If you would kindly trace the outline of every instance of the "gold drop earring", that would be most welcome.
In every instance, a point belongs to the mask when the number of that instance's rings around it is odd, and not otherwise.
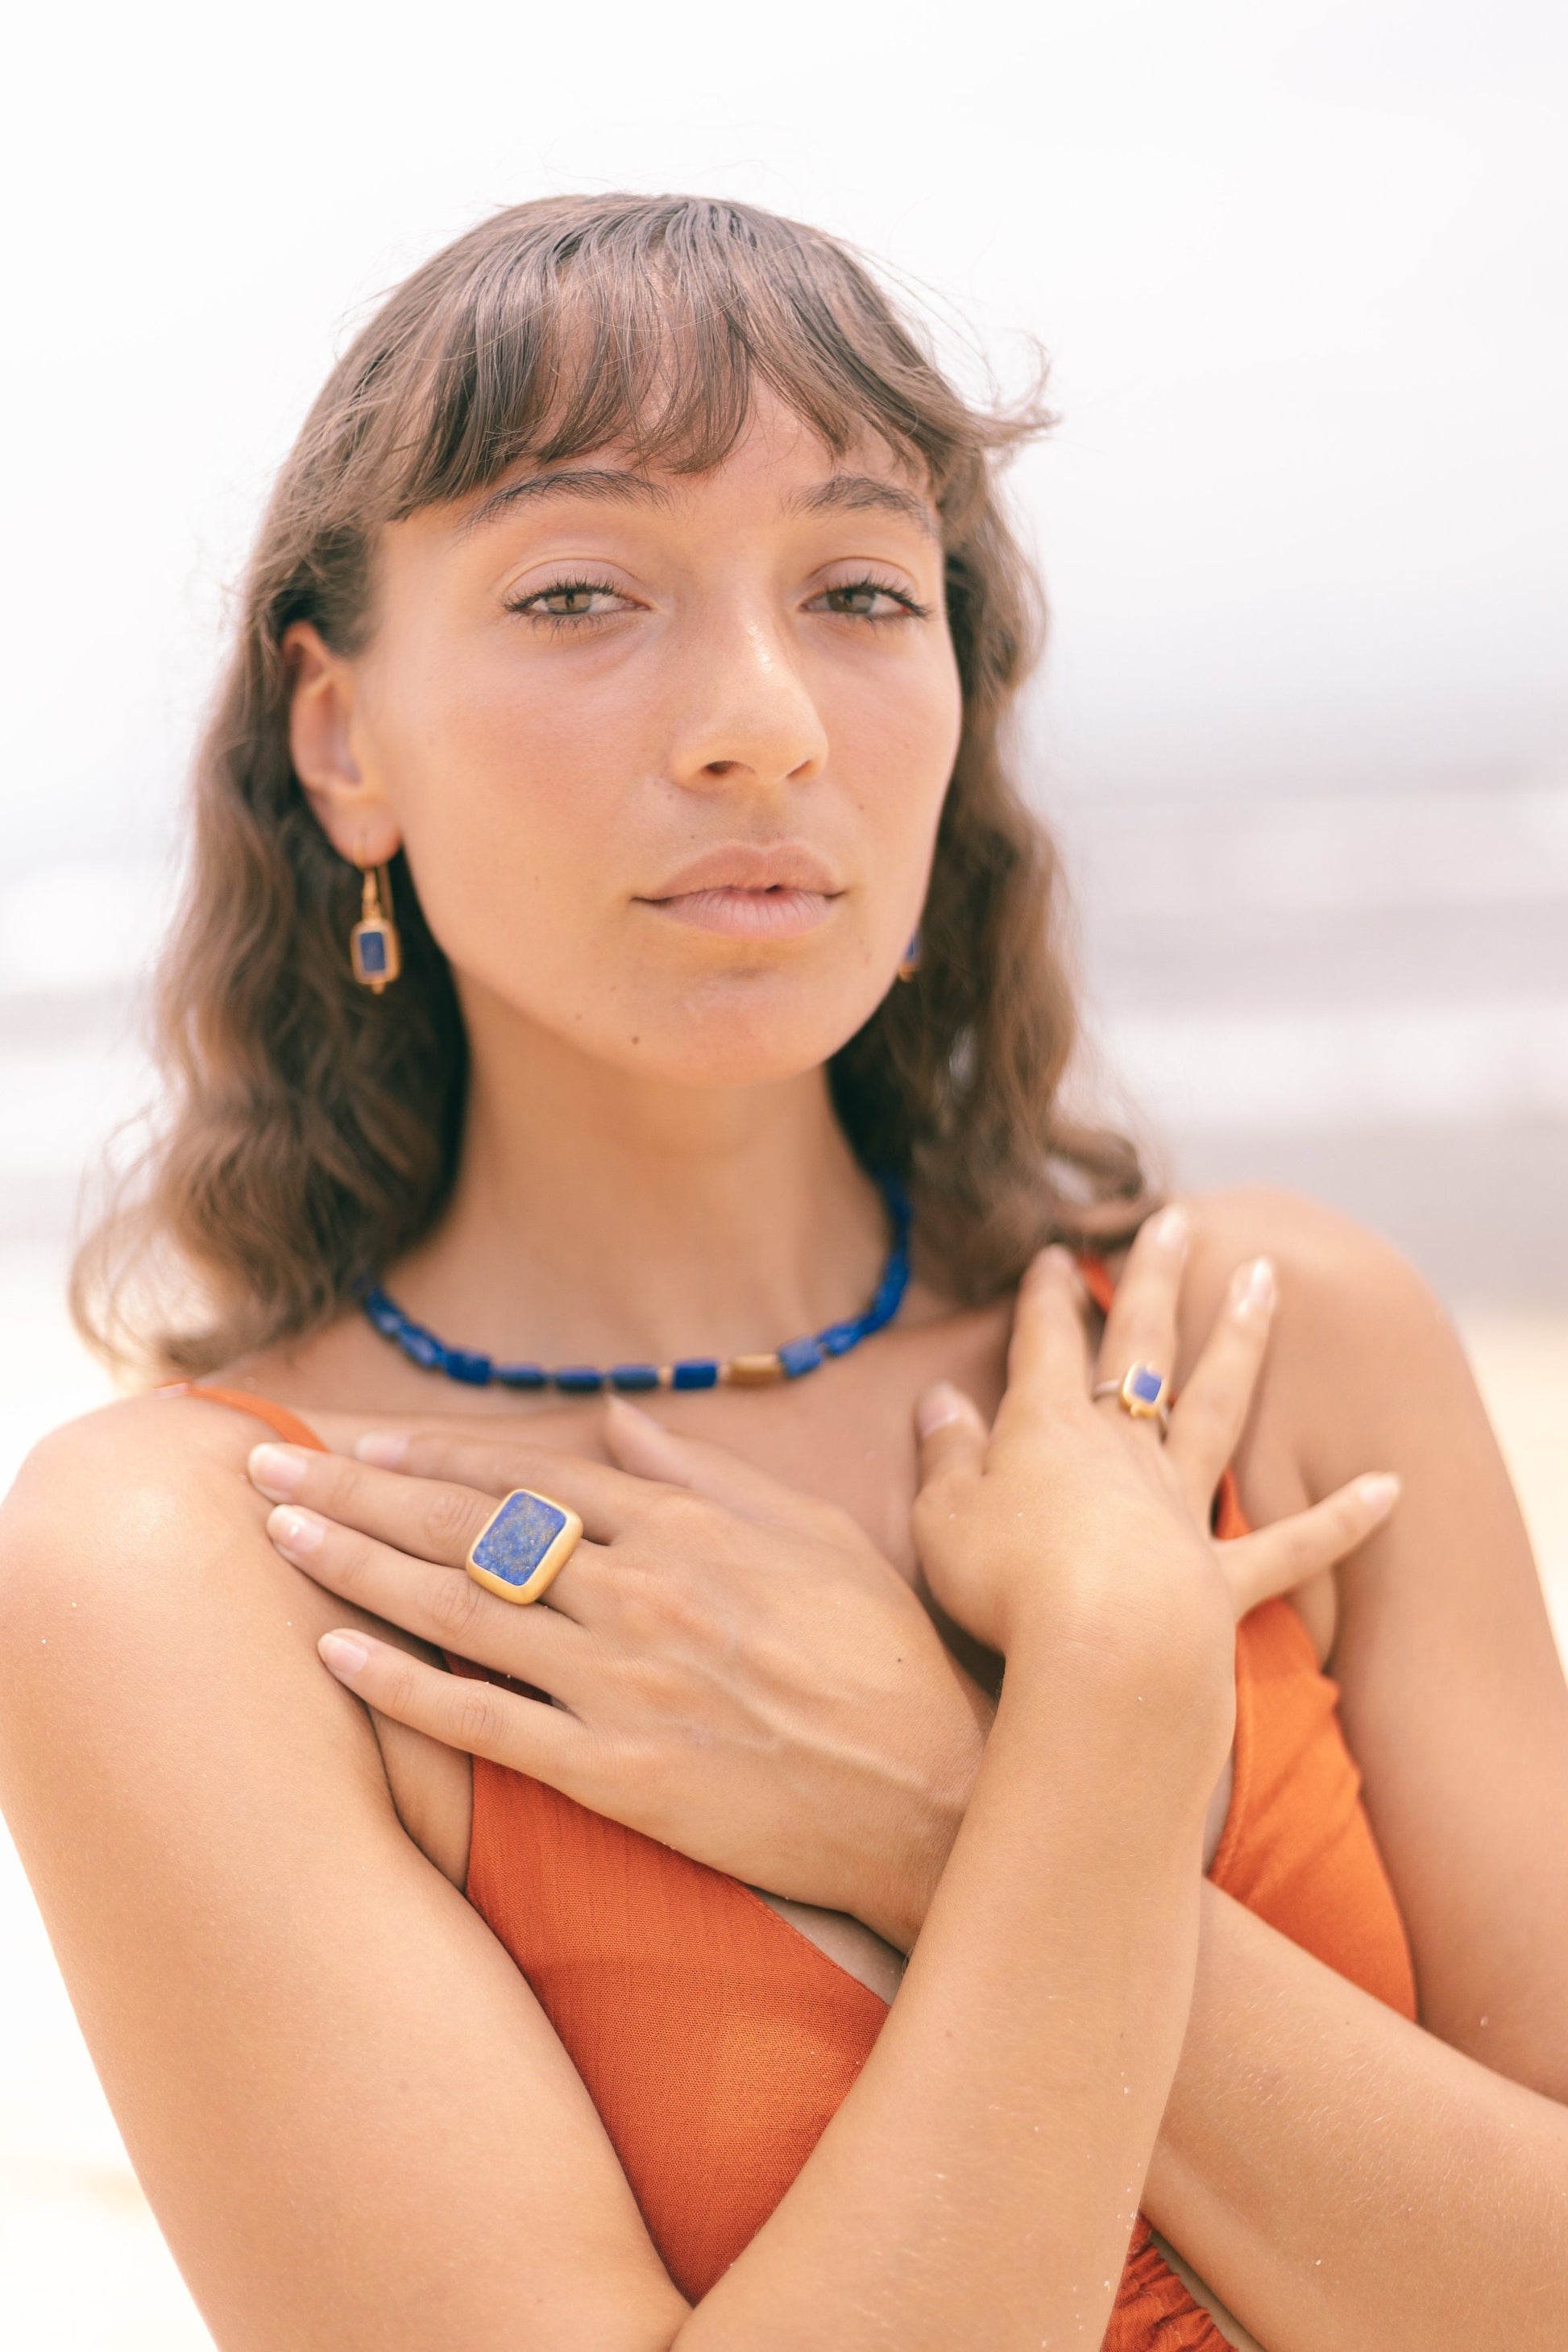
[[[907,982],[912,980],[920,969],[921,959],[921,931],[918,926],[911,936],[905,952],[897,968],[897,977],[899,981]]]
[[[352,930],[350,943],[352,965],[355,980],[379,995],[386,985],[398,977],[402,964],[399,935],[392,915],[392,896],[387,866],[363,868],[361,918]]]

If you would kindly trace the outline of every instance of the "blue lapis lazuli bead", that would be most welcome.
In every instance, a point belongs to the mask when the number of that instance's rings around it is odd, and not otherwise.
[[[1163,1378],[1155,1371],[1144,1365],[1134,1368],[1130,1377],[1129,1385],[1132,1394],[1142,1402],[1152,1404],[1159,1401],[1164,1385]]]
[[[445,1349],[433,1334],[420,1327],[405,1324],[398,1336],[405,1351],[414,1361],[427,1369],[444,1369]]]
[[[830,1325],[816,1335],[816,1343],[827,1357],[835,1357],[851,1350],[864,1334],[862,1318]]]
[[[672,1369],[672,1387],[677,1390],[704,1390],[713,1388],[718,1384],[720,1367],[717,1360],[688,1360],[675,1364]]]
[[[612,1368],[609,1377],[611,1386],[619,1392],[639,1392],[657,1389],[658,1385],[658,1370],[651,1364],[622,1364]]]
[[[532,1364],[494,1365],[493,1378],[497,1383],[515,1391],[538,1391],[544,1390],[549,1385],[549,1374],[543,1367]]]
[[[564,1513],[542,1497],[527,1492],[515,1492],[507,1500],[473,1549],[473,1561],[510,1586],[524,1587],[567,1522]]]
[[[784,1343],[776,1351],[786,1378],[797,1379],[819,1366],[824,1360],[824,1349],[816,1338],[805,1337]]]
[[[451,1379],[471,1385],[481,1386],[489,1384],[492,1374],[492,1362],[488,1355],[476,1351],[448,1349],[446,1354],[444,1368]]]
[[[595,1368],[582,1366],[561,1368],[550,1376],[556,1390],[572,1394],[595,1393],[605,1386],[605,1374]]]

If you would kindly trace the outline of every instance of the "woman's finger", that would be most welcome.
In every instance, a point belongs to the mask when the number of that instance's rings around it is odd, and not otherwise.
[[[460,1567],[495,1507],[491,1498],[461,1486],[405,1478],[360,1464],[342,1455],[268,1441],[251,1449],[247,1470],[256,1489],[271,1501],[291,1502],[426,1559],[450,1568]]]
[[[919,1453],[918,1486],[921,1493],[942,1477],[979,1474],[984,1465],[990,1437],[983,1418],[973,1402],[950,1383],[941,1381],[926,1391],[916,1402],[915,1416]]]
[[[336,1596],[426,1642],[571,1701],[575,1690],[571,1665],[583,1637],[563,1609],[538,1607],[519,1608],[488,1592],[465,1572],[415,1558],[296,1504],[278,1506],[268,1517],[268,1535],[282,1556]]]
[[[1253,1534],[1216,1545],[1216,1553],[1232,1591],[1237,1620],[1265,1601],[1291,1591],[1349,1557],[1387,1517],[1397,1503],[1401,1483],[1394,1473],[1373,1473],[1355,1479],[1314,1506]]]
[[[1226,1304],[1173,1407],[1167,1449],[1190,1509],[1200,1521],[1206,1516],[1221,1475],[1233,1458],[1248,1415],[1267,1348],[1275,1298],[1274,1275],[1268,1260],[1260,1258],[1238,1269],[1231,1283]]]
[[[414,1476],[448,1479],[500,1498],[522,1482],[509,1475],[519,1453],[518,1441],[456,1437],[448,1433],[371,1431],[362,1434],[352,1447],[354,1458],[378,1467]]]
[[[368,1706],[455,1748],[521,1771],[571,1795],[584,1787],[593,1750],[593,1737],[568,1711],[499,1688],[485,1679],[446,1672],[356,1629],[342,1629],[321,1636],[318,1652],[334,1676]]]
[[[1085,1316],[1087,1294],[1069,1252],[1054,1244],[1038,1255],[1026,1273],[1017,1294],[1007,1360],[1007,1386],[994,1423],[993,1443],[1005,1447],[1015,1435],[1026,1435],[1041,1412],[1053,1403],[1083,1402],[1087,1385],[1088,1347]]]
[[[270,1500],[292,1500],[420,1558],[456,1567],[464,1565],[469,1549],[494,1512],[497,1496],[488,1488],[374,1466],[360,1459],[271,1442],[255,1447],[247,1463],[253,1484]],[[595,1541],[607,1542],[625,1530],[649,1498],[648,1485],[607,1466],[540,1450],[512,1449],[506,1491],[527,1486],[574,1509]]]
[[[1119,1386],[1133,1365],[1148,1365],[1168,1381],[1174,1367],[1179,1293],[1190,1234],[1190,1221],[1184,1208],[1174,1204],[1144,1223],[1134,1243],[1108,1312],[1096,1367],[1096,1386],[1112,1381]],[[1159,1422],[1151,1416],[1143,1423],[1152,1436],[1161,1434]],[[1114,1399],[1108,1399],[1110,1410],[1122,1410]]]

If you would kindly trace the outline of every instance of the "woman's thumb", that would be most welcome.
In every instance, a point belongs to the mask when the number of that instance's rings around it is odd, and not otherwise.
[[[989,1441],[987,1427],[973,1401],[945,1381],[927,1389],[917,1401],[915,1417],[919,1445],[919,1476],[921,1488],[950,1474],[977,1474],[983,1465]]]

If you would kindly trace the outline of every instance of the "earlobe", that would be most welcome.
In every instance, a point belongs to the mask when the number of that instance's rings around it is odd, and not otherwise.
[[[385,865],[400,845],[400,828],[377,781],[364,773],[354,753],[353,733],[355,681],[351,666],[328,646],[312,623],[296,622],[286,633],[281,646],[289,673],[289,747],[295,772],[321,828],[340,855],[360,868]]]

